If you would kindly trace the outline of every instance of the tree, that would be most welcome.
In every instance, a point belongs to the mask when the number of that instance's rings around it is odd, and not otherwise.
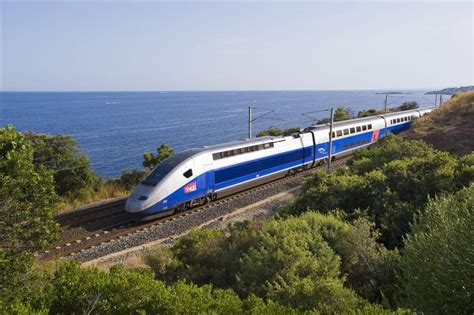
[[[34,151],[34,158],[35,164],[43,166],[54,171],[53,174],[55,182],[55,188],[58,195],[62,197],[78,198],[88,191],[93,190],[99,181],[99,177],[91,170],[89,158],[77,148],[77,143],[73,137],[64,135],[59,135],[55,136],[43,134],[37,134],[32,132],[28,132],[24,134],[26,140],[30,142]]]
[[[269,127],[268,129],[260,131],[256,136],[257,137],[270,136],[287,136],[291,135],[300,131],[300,128],[296,127],[292,127],[282,130],[276,127]]]
[[[357,115],[357,118],[360,118],[374,116],[378,114],[380,114],[374,109],[371,109],[367,110],[359,111]]]
[[[261,131],[257,133],[256,137],[271,136],[278,136],[282,135],[283,131],[279,128],[275,127],[269,127],[268,129],[262,130]]]
[[[7,301],[11,301],[17,297],[30,291],[33,286],[31,279],[35,276],[30,272],[32,260],[31,253],[44,247],[58,237],[58,227],[53,219],[56,209],[56,203],[57,199],[52,172],[48,170],[43,166],[36,166],[33,162],[33,148],[21,133],[15,131],[13,126],[9,125],[5,128],[0,128],[0,263],[0,296]]]
[[[351,109],[342,107],[337,107],[335,111],[334,112],[334,118],[333,116],[334,121],[342,121],[347,120],[351,118],[349,111],[351,111]],[[329,118],[325,118],[318,121],[317,124],[325,124],[330,122],[330,120]]]
[[[348,110],[342,107],[337,107],[334,113],[334,121],[339,121],[348,120],[350,117]]]
[[[165,143],[161,143],[159,147],[156,149],[157,153],[156,157],[153,153],[149,152],[145,152],[144,155],[144,159],[143,166],[149,169],[153,169],[156,165],[160,164],[163,160],[174,155],[174,151],[172,150],[170,146]]]
[[[144,171],[134,170],[127,170],[122,172],[122,174],[120,178],[111,181],[115,183],[122,187],[126,190],[130,190],[134,188],[142,179],[144,177],[145,173]]]
[[[415,109],[419,107],[418,103],[414,101],[410,101],[412,102],[405,102],[400,106],[395,109],[396,110],[401,111],[406,110]]]
[[[406,237],[399,268],[402,291],[408,305],[426,314],[472,314],[474,310],[472,300],[474,272],[473,264],[474,260],[474,234],[472,230],[474,223],[474,183],[453,195],[435,198],[430,200],[424,212],[419,213],[410,233]]]

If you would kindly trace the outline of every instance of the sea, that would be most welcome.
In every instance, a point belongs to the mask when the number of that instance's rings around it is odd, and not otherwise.
[[[73,136],[77,141],[79,148],[90,157],[92,168],[103,177],[110,178],[120,176],[124,170],[142,169],[143,153],[147,151],[155,152],[160,143],[167,143],[177,152],[193,148],[248,138],[248,107],[252,106],[253,136],[259,131],[272,126],[280,128],[296,127],[305,128],[320,119],[329,117],[329,108],[342,106],[349,109],[354,115],[360,110],[384,108],[385,91],[241,91],[157,92],[0,92],[0,127],[12,123],[17,130],[57,135],[62,134]],[[388,107],[398,106],[404,102],[417,101],[421,107],[434,106],[435,95],[425,95],[425,90],[396,90],[397,94],[388,95]]]

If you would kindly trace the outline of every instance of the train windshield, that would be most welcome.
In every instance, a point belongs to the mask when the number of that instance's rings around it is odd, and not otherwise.
[[[143,181],[144,184],[150,185],[154,185],[158,183],[167,175],[179,164],[188,158],[196,152],[186,151],[166,159],[155,168]]]

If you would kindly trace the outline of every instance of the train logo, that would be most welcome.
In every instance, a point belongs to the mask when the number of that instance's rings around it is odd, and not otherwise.
[[[318,149],[318,152],[321,154],[325,154],[326,152],[325,148],[323,147],[322,147]]]
[[[371,143],[372,143],[376,142],[379,137],[379,130],[374,130],[372,136]]]
[[[185,186],[184,187],[184,192],[187,193],[193,192],[197,190],[197,187],[196,182],[192,182],[190,183]]]

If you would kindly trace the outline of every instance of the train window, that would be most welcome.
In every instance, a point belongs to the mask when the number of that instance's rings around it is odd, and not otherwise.
[[[350,132],[351,134],[355,133],[355,129],[353,126],[351,129],[350,127]]]
[[[400,118],[397,118],[397,123],[400,123]]]
[[[368,126],[368,130],[371,130],[372,128],[372,124],[369,124]]]
[[[361,127],[359,126],[357,126],[356,129],[357,132],[361,132]]]
[[[266,149],[273,148],[275,144],[271,143],[266,143],[264,144],[263,144],[251,146],[225,151],[220,152],[216,153],[213,153],[213,158],[214,160],[218,160],[224,158],[231,157],[233,156],[247,153],[261,150]]]
[[[144,201],[148,199],[148,196],[140,196],[139,199],[140,201]]]
[[[343,136],[342,135],[342,130],[338,130],[336,131],[337,137]]]
[[[187,171],[183,173],[183,176],[186,178],[190,178],[193,174],[193,173],[192,169],[191,169],[187,170]]]
[[[363,131],[366,131],[367,130],[367,126],[365,125],[363,125],[362,128]]]
[[[350,134],[349,133],[349,129],[344,129],[343,131],[344,135]]]
[[[334,132],[332,132],[332,138],[335,138],[336,137],[336,133]]]

